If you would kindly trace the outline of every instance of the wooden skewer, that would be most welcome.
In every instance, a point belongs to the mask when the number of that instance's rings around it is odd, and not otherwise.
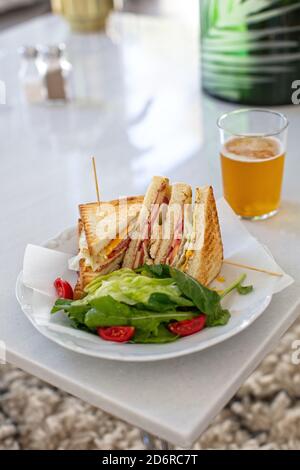
[[[95,184],[97,197],[97,201],[100,206],[100,198],[99,187],[97,173],[96,164],[94,156],[92,158],[93,169]]]
[[[274,272],[267,270],[262,269],[246,265],[233,262],[226,260],[224,260],[223,263],[229,265],[236,267],[254,271],[264,273],[272,276],[279,277],[283,277],[283,274],[281,273]]]

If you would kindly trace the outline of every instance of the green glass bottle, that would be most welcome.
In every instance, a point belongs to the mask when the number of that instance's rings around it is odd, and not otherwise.
[[[202,65],[202,82],[204,90],[214,96],[230,101],[253,105],[272,105],[291,104],[293,82],[300,79],[300,0],[200,0],[201,21]]]

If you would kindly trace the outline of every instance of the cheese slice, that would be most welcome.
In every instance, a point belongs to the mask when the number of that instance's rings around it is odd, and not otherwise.
[[[106,256],[107,256],[112,253],[117,246],[128,237],[128,234],[126,229],[125,231],[116,238],[112,240],[111,241],[104,250]]]
[[[189,260],[193,255],[194,254],[194,250],[187,250],[185,254],[185,261],[183,267],[181,269],[184,271],[188,264]]]

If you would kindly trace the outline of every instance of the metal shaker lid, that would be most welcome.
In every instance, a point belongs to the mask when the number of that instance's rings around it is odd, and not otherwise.
[[[60,58],[63,54],[65,50],[65,44],[61,43],[62,44],[55,45],[51,45],[45,46],[42,48],[41,49],[42,54],[47,58]]]
[[[19,54],[23,57],[27,59],[33,59],[37,57],[38,55],[38,50],[36,46],[28,45],[24,46],[22,46],[19,50]]]

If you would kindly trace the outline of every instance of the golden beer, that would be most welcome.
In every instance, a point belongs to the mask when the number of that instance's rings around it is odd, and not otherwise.
[[[246,218],[258,218],[266,215],[270,216],[278,210],[280,202],[285,159],[285,152],[279,139],[273,137],[246,136],[242,137],[233,137],[228,139],[223,146],[221,153],[221,159],[223,183],[224,195],[226,200],[237,214]]]

